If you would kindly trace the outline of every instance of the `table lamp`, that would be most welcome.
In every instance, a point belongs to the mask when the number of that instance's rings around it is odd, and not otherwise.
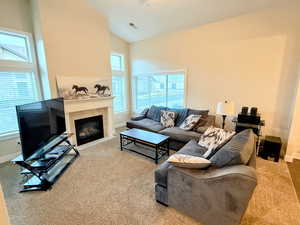
[[[233,102],[230,102],[227,101],[223,102],[219,102],[217,105],[216,114],[221,115],[222,115],[223,118],[222,129],[224,129],[225,125],[226,116],[233,115],[235,114],[235,106]]]

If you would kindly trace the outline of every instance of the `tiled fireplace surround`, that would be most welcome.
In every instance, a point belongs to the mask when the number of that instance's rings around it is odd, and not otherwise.
[[[102,98],[81,99],[73,100],[65,100],[64,105],[65,103],[66,124],[67,132],[71,133],[76,134],[75,125],[75,120],[86,118],[99,115],[103,116],[104,135],[104,139],[112,138],[114,133],[113,124],[113,97],[104,97]],[[73,135],[71,139],[72,144],[77,144],[76,135]],[[83,148],[90,144],[87,144],[79,147]]]

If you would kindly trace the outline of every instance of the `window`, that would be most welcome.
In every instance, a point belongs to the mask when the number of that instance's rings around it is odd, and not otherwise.
[[[0,103],[0,135],[18,132],[18,126],[15,108],[16,105],[30,103],[40,99],[36,70],[36,64],[34,59],[32,39],[29,34],[0,30]]]
[[[114,97],[115,97],[113,101],[114,111],[116,113],[124,112],[127,110],[126,103],[126,75],[124,59],[124,56],[120,54],[113,53],[111,56],[111,60],[112,74],[113,75],[112,80],[112,90]]]
[[[160,74],[150,74],[144,75],[134,76],[133,90],[134,96],[135,110],[133,111],[139,112],[143,110],[143,109],[152,105],[166,106],[172,108],[183,108],[185,104],[185,77],[184,73],[164,73]]]
[[[112,54],[111,57],[111,62],[112,70],[118,71],[122,71],[124,67],[123,64],[123,56],[118,54]]]

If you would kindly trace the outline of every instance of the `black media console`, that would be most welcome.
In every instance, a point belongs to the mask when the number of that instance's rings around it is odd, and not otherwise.
[[[39,190],[45,191],[51,188],[56,181],[63,173],[74,161],[80,154],[79,153],[75,146],[70,143],[69,138],[72,134],[63,134],[48,143],[45,147],[38,151],[29,158],[24,161],[23,159],[23,155],[20,155],[12,161],[14,163],[24,168],[21,172],[22,175],[28,177],[27,181],[23,185],[23,187],[20,192],[31,191],[35,191]]]

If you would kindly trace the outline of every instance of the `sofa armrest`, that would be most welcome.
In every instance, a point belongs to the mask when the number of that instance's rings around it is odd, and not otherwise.
[[[146,116],[149,110],[149,108],[147,108],[142,111],[142,112],[135,116],[131,117],[131,120],[136,121],[141,120],[145,118],[146,118]]]
[[[257,184],[257,181],[255,169],[244,165],[237,165],[233,166],[215,169],[213,168],[207,170],[185,169],[177,167],[171,167],[168,171],[168,201],[169,205],[185,213],[198,220],[205,225],[236,225],[240,223],[242,217],[246,210],[254,190]]]
[[[131,120],[136,121],[143,120],[141,119],[147,118],[143,115],[138,115],[131,117]]]

